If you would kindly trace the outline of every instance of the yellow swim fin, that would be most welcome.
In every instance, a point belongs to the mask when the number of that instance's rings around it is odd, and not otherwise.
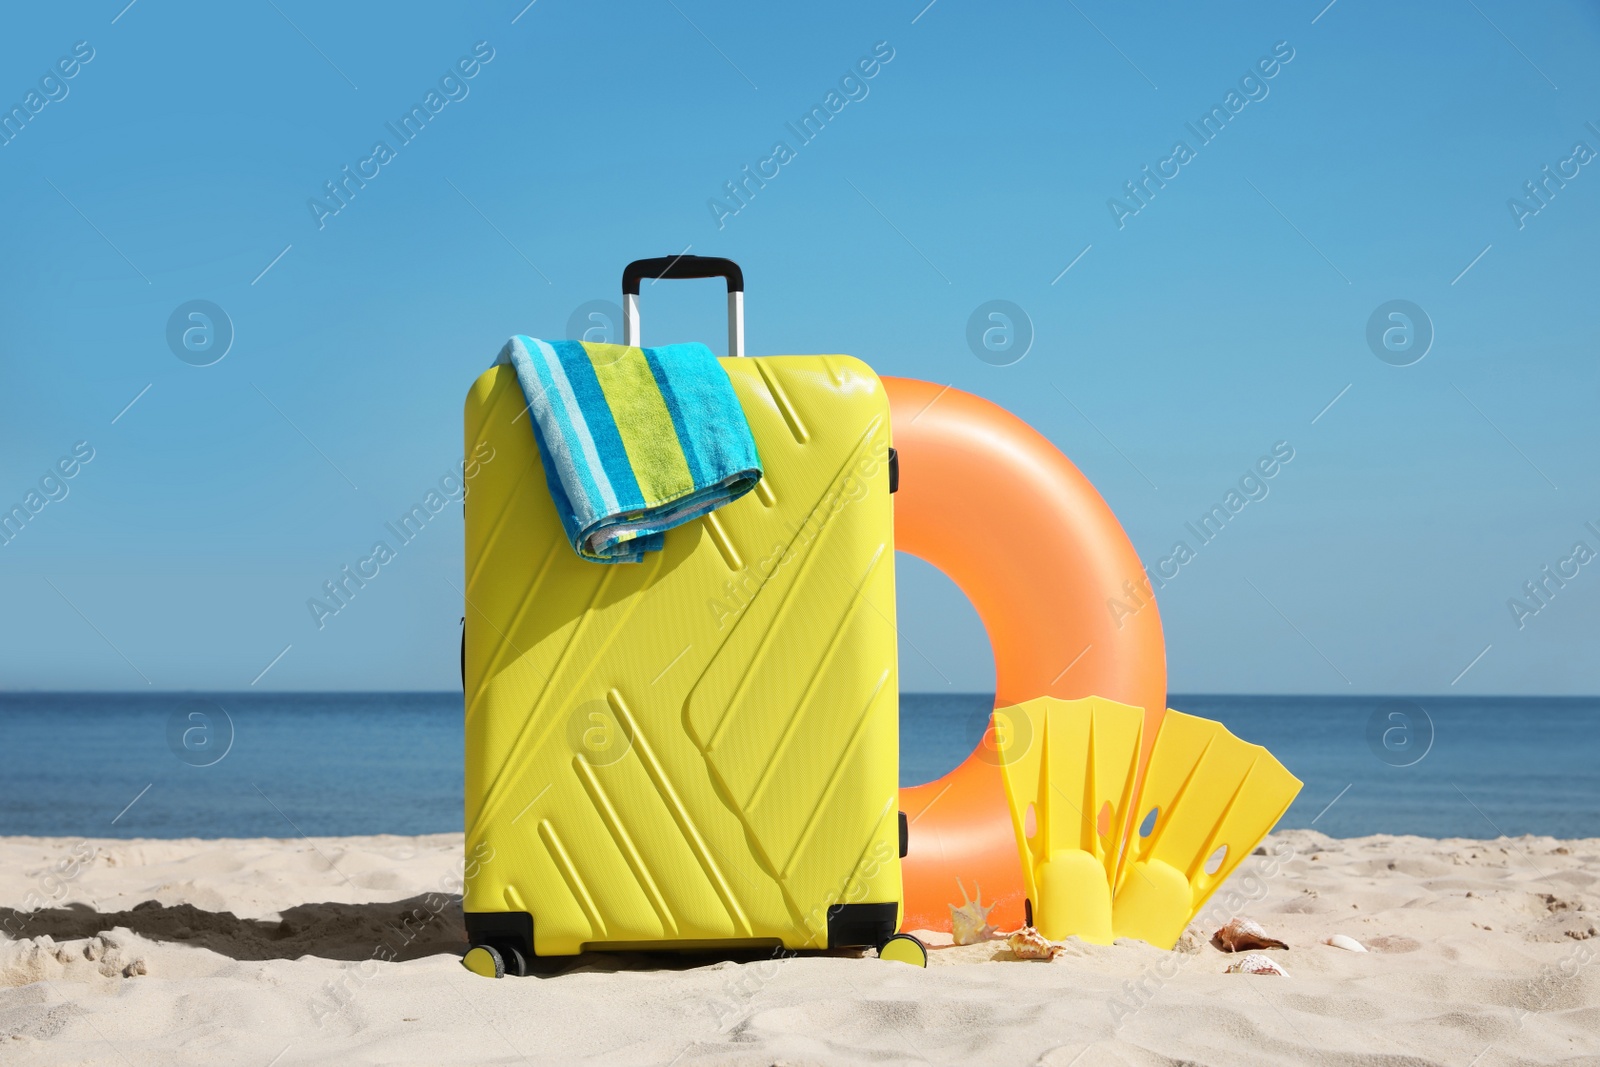
[[[1044,697],[994,711],[993,725],[997,751],[1018,844],[1024,881],[1036,928],[1052,941],[1075,935],[1093,943],[1110,944],[1114,936],[1112,888],[1121,837],[1126,823],[1135,784],[1144,716],[1143,710],[1096,697],[1070,701]]]
[[[1160,727],[1133,811],[1139,823],[1129,833],[1115,872],[1112,925],[1115,936],[1140,939],[1169,950],[1214,891],[1267,834],[1285,812],[1303,784],[1263,747],[1240,740],[1219,723],[1168,709]]]

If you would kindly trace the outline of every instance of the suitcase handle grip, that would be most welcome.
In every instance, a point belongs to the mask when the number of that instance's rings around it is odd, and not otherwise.
[[[688,254],[675,256],[636,260],[626,265],[623,275],[623,294],[639,295],[640,282],[645,279],[698,279],[720,277],[726,279],[728,293],[744,291],[744,282],[741,268],[731,260],[719,257],[704,257]]]
[[[731,260],[720,257],[704,257],[684,254],[676,256],[637,260],[629,263],[624,269],[622,284],[624,298],[623,345],[638,346],[640,336],[638,302],[641,281],[645,279],[696,279],[721,277],[726,280],[729,315],[728,350],[730,356],[744,356],[744,280],[741,268]]]

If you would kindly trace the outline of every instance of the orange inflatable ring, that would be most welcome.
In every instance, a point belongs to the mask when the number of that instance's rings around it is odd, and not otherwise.
[[[886,377],[894,444],[899,457],[899,485],[895,500],[896,548],[928,561],[951,578],[975,606],[994,648],[997,708],[1045,695],[1069,699],[1095,695],[1146,709],[1146,759],[1166,704],[1166,670],[1162,630],[1139,557],[1104,500],[1076,467],[1046,438],[1006,410],[969,393],[917,380]],[[1024,922],[1022,872],[991,735],[984,742],[956,769],[937,781],[902,789],[900,805],[910,823],[909,854],[902,863],[905,913],[901,929],[949,930],[949,907],[963,902],[963,890],[996,905],[988,920],[1004,930]]]

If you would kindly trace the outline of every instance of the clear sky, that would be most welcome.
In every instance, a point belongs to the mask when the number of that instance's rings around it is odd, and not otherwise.
[[[318,5],[296,0],[209,4],[108,0],[23,6],[0,32],[0,198],[5,214],[0,286],[0,506],[38,506],[0,551],[0,685],[37,689],[446,688],[456,686],[461,532],[454,503],[320,631],[305,604],[461,459],[461,398],[511,333],[561,337],[587,301],[615,300],[626,260],[681,251],[735,257],[746,269],[752,353],[849,352],[887,373],[946,382],[1006,405],[1055,441],[1099,487],[1152,567],[1184,539],[1194,552],[1159,593],[1175,692],[1600,693],[1600,563],[1577,560],[1575,542],[1600,552],[1596,252],[1600,200],[1600,10],[1592,3],[1441,3],[1057,4],[717,4],[702,0]],[[904,689],[983,689],[993,677],[986,640],[970,609],[929,566],[901,560]],[[645,296],[647,341],[723,337],[715,284],[686,282]],[[1281,441],[1294,458],[1204,546],[1185,531]],[[1019,362],[968,345],[968,318],[991,299],[1023,308],[1033,341]],[[219,362],[221,338],[184,317],[197,299],[221,308],[234,336]],[[748,166],[769,176],[735,202],[723,188]],[[1547,566],[1570,576],[1534,601],[1523,590]],[[1049,551],[1041,536],[1022,530],[995,551]]]

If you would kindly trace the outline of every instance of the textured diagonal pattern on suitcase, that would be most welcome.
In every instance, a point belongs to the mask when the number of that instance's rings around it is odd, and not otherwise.
[[[755,492],[706,518],[668,533],[665,550],[636,565],[600,566],[580,561],[562,538],[513,373],[500,366],[480,376],[466,403],[467,448],[487,440],[496,450],[467,495],[467,821],[469,846],[489,857],[467,887],[467,911],[525,910],[533,914],[537,953],[571,953],[585,944],[775,938],[792,947],[824,944],[829,903],[899,900],[896,808],[898,735],[891,505],[887,486],[888,405],[879,381],[864,365],[847,357],[769,357],[725,361],[769,474]]]

